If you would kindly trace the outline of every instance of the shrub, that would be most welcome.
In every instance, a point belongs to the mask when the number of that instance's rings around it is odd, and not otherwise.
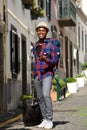
[[[67,83],[71,83],[76,82],[76,79],[72,77],[67,77],[66,80]]]
[[[27,94],[25,94],[21,96],[20,99],[21,101],[25,101],[27,99],[32,99],[32,96]]]
[[[53,85],[52,88],[53,91],[57,91],[57,86],[55,85]]]
[[[56,79],[54,77],[52,80],[52,85],[56,85]]]
[[[84,74],[77,74],[75,78],[85,77],[84,76]]]
[[[53,87],[52,85],[52,90],[55,91],[57,90],[57,83],[56,85],[57,82],[55,78],[53,78],[52,83]],[[66,83],[64,82],[65,81],[59,78],[58,81],[59,84],[61,88],[64,87],[65,87]]]
[[[83,63],[81,67],[82,67],[82,71],[83,70],[87,69],[87,62]]]
[[[63,87],[67,84],[61,79],[59,79],[59,83],[61,87]]]

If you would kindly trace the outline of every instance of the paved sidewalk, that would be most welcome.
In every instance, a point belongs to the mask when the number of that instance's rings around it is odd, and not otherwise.
[[[53,130],[87,130],[87,85],[84,86],[86,87],[79,88],[78,92],[74,94],[71,94],[66,98],[58,102],[53,102],[54,116],[54,121],[53,119],[54,125]],[[24,125],[21,118],[20,120],[11,125],[11,124],[6,126],[5,129],[1,129],[0,127],[0,130],[24,130],[25,128],[24,129]],[[43,130],[43,128],[38,128],[34,126],[35,127],[29,127],[28,130]]]
[[[65,99],[67,100],[64,100],[58,103],[54,103],[54,130],[87,130],[87,84],[85,87],[81,88],[79,88],[78,92],[74,94],[72,94],[67,98]]]
[[[86,87],[79,88],[78,92],[74,94],[70,94],[70,96],[63,100],[59,102],[55,102],[53,103],[54,113],[54,121],[53,119],[54,125],[53,130],[87,130],[87,85],[84,86]],[[27,130],[39,130],[39,128],[31,127]],[[40,130],[44,130],[42,129],[40,128]]]

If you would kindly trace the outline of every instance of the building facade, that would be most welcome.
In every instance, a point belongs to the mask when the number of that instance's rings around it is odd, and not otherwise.
[[[18,108],[18,107],[20,100],[21,99],[19,99],[22,94],[27,94],[25,93],[31,94],[31,69],[31,62],[32,58],[31,53],[31,45],[36,42],[37,38],[35,30],[35,28],[38,23],[39,22],[44,20],[48,24],[49,28],[51,28],[49,22],[50,24],[51,11],[50,13],[51,7],[50,9],[51,2],[50,0],[46,0],[45,3],[41,0],[34,0],[30,1],[22,0],[14,0],[16,1],[8,0],[1,0],[0,3],[1,8],[0,9],[0,30],[1,54],[0,59],[1,57],[0,70],[1,70],[0,77],[0,83],[1,88],[0,95],[2,98],[2,100],[0,102],[0,113],[7,111],[12,111]],[[50,36],[51,32],[49,31],[48,37]]]
[[[6,105],[6,99],[5,101],[6,97],[5,93],[6,85],[6,81],[5,72],[6,70],[5,65],[6,61],[5,58],[6,60],[5,56],[6,58],[5,51],[5,21],[6,23],[5,14],[5,2],[2,0],[0,2],[0,98],[1,96],[0,105],[0,113],[4,112],[2,111],[5,110],[6,106],[5,103]]]
[[[80,72],[80,64],[86,61],[87,45],[87,29],[86,20],[87,22],[85,15],[83,15],[82,11],[76,8],[76,5],[75,0],[45,0],[47,1],[39,0],[1,0],[0,3],[0,44],[1,42],[0,51],[1,52],[0,59],[0,96],[3,100],[0,100],[0,113],[2,113],[8,111],[12,111],[18,108],[18,106],[20,102],[20,96],[27,93],[30,94],[32,93],[31,75],[33,68],[33,60],[34,62],[33,56],[32,47],[35,42],[36,42],[37,38],[37,36],[35,30],[36,27],[39,22],[44,21],[46,22],[50,30],[47,37],[51,37],[56,38],[60,41],[60,45],[61,51],[59,64],[58,68],[59,68],[58,72],[56,74],[61,78],[67,77],[70,76],[74,76],[75,74]]]
[[[77,36],[76,39],[77,37],[76,41],[78,49],[78,53],[79,57],[77,58],[79,58],[78,62],[79,60],[78,69],[79,74],[82,70],[81,67],[81,65],[85,62],[87,62],[87,15],[84,13],[83,6],[82,6],[84,1],[83,0],[78,3],[80,4],[77,4],[76,8],[77,6],[77,24],[76,29],[77,33],[76,31]]]
[[[63,73],[64,73],[63,77],[67,77],[75,75],[74,74],[74,68],[75,68],[73,60],[74,60],[73,53],[75,47],[76,39],[76,35],[75,37],[76,31],[76,10],[74,2],[70,0],[58,0],[58,5],[59,9],[58,16],[58,21],[60,29],[59,37],[61,44],[61,49],[60,64],[60,76],[62,77],[61,71]]]

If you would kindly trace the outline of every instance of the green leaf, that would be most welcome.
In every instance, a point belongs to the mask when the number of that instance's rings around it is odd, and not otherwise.
[[[23,95],[20,97],[21,102],[22,101],[23,101],[27,99],[32,99],[32,96],[27,94]]]

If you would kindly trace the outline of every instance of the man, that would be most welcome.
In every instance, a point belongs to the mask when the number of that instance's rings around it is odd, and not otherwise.
[[[39,128],[42,127],[46,129],[49,129],[53,127],[53,121],[52,123],[53,116],[52,99],[51,101],[50,92],[52,84],[52,77],[54,73],[54,71],[53,71],[58,60],[57,47],[53,44],[52,43],[53,40],[48,38],[46,38],[47,34],[49,30],[49,28],[48,28],[46,23],[44,22],[40,22],[36,28],[36,31],[39,39],[35,45],[34,46],[34,54],[35,58],[34,69],[34,79],[36,80],[34,80],[36,92],[39,104],[43,119],[41,123],[41,124],[38,125]]]

